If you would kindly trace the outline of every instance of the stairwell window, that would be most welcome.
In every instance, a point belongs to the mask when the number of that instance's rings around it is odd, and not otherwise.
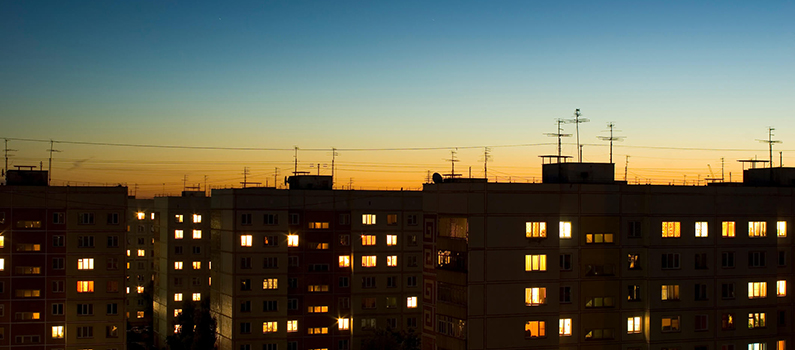
[[[785,297],[787,294],[787,284],[786,280],[778,280],[777,283],[777,296],[780,297]]]

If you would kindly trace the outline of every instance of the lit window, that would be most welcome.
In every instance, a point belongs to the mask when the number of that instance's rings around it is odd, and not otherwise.
[[[613,234],[609,233],[601,233],[593,234],[589,233],[587,234],[586,235],[586,243],[588,244],[592,244],[597,243],[595,244],[604,243],[613,243]]]
[[[680,222],[662,222],[662,238],[680,237]]]
[[[376,265],[376,260],[377,256],[362,256],[362,267],[375,267]]]
[[[200,270],[201,268],[201,262],[199,261],[193,261],[192,264],[193,269],[196,270]]]
[[[661,300],[666,301],[679,300],[679,285],[662,285],[661,292]]]
[[[363,214],[362,217],[362,224],[365,225],[375,225],[376,223],[376,215],[374,214]]]
[[[202,215],[198,214],[193,214],[193,223],[201,223],[202,221]]]
[[[201,299],[201,293],[193,293],[192,296],[192,300],[195,301],[200,301]]]
[[[546,288],[542,287],[535,287],[531,288],[526,288],[525,298],[525,302],[527,306],[537,306],[545,304],[546,300]]]
[[[137,293],[140,294],[144,293],[144,287],[142,286],[137,286]]]
[[[663,333],[664,332],[678,332],[680,329],[680,316],[676,316],[672,317],[663,317],[661,323]]]
[[[338,329],[341,330],[349,330],[350,328],[350,319],[348,318],[342,318],[338,319]]]
[[[241,246],[246,247],[251,247],[253,238],[252,235],[241,235],[240,238],[241,242]]]
[[[308,309],[308,313],[327,313],[328,311],[328,306],[309,306]]]
[[[0,248],[4,248],[4,238],[5,238],[4,236],[0,236]]]
[[[176,214],[175,217],[175,222],[178,223],[183,223],[183,215],[179,214]]]
[[[140,257],[144,257],[145,255],[145,250],[141,249],[140,248],[137,252],[137,256]]]
[[[193,239],[201,239],[202,237],[202,231],[200,230],[193,230]]]
[[[559,237],[565,239],[570,239],[571,237],[571,222],[565,222],[561,221],[559,225]]]
[[[183,266],[183,262],[181,261],[178,261],[174,262],[174,269],[177,270],[182,270]]]
[[[274,278],[265,278],[267,279],[263,279],[263,288],[264,290],[273,289],[278,289],[278,279]]]
[[[126,287],[126,294],[130,294],[130,287]]]
[[[767,343],[749,343],[748,346],[748,350],[766,350],[767,348]]]
[[[748,282],[748,299],[766,298],[766,282]]]
[[[131,256],[131,252],[128,248],[126,251],[126,254],[128,257]]]
[[[180,332],[182,327],[181,325],[177,324],[175,324],[174,327],[174,333],[176,334]]]
[[[175,293],[174,296],[174,301],[182,301],[183,297],[182,293]]]
[[[369,246],[376,245],[376,236],[374,235],[363,235],[361,236],[362,240],[362,245],[365,246]]]
[[[525,327],[525,338],[536,338],[545,337],[545,321],[527,321]]]
[[[777,237],[786,237],[787,235],[787,222],[785,221],[778,221],[777,224]]]
[[[417,298],[416,296],[412,296],[407,298],[407,308],[417,308]]]
[[[777,283],[777,295],[778,297],[782,297],[786,296],[786,280],[778,280]]]
[[[748,236],[751,237],[765,237],[766,235],[766,222],[762,221],[756,221],[754,222],[749,222],[748,225]]]
[[[0,258],[0,271],[3,271],[4,269],[4,258]]]
[[[293,333],[298,331],[297,322],[299,321],[295,320],[288,320],[287,323],[287,332],[289,333]]]
[[[306,333],[311,335],[314,334],[327,334],[328,332],[328,328],[326,327],[314,327],[312,328],[308,328]]]
[[[142,319],[140,318],[144,318],[144,311],[137,311],[137,318]]]
[[[349,267],[350,265],[350,256],[346,255],[342,255],[344,256],[339,256],[339,267],[342,268]]]
[[[277,326],[277,322],[275,321],[270,321],[266,322],[263,322],[263,334],[266,333],[273,333],[277,332],[278,327]]]
[[[80,293],[90,293],[94,292],[94,281],[77,281],[77,292]]]
[[[138,212],[137,215],[137,219],[140,220],[144,220],[145,218],[145,213],[143,212]]]
[[[748,316],[748,327],[749,329],[760,328],[764,328],[766,325],[765,317],[765,313],[749,313]]]
[[[309,222],[308,224],[308,228],[311,229],[328,229],[329,227],[329,222]]]
[[[78,269],[81,270],[93,270],[94,268],[94,259],[92,258],[80,258],[82,259],[78,259]]]
[[[565,319],[559,319],[559,335],[562,336],[571,336],[572,332],[572,321],[569,317]]]
[[[308,287],[308,291],[311,292],[326,292],[330,289],[328,289],[328,285],[309,285]]]
[[[544,238],[547,236],[546,227],[546,222],[526,222],[526,237],[531,238]]]
[[[641,333],[641,317],[630,317],[627,319],[628,331],[627,329],[627,334],[636,334]]]
[[[722,223],[722,237],[727,237],[732,238],[730,237],[735,237],[735,222],[731,221],[725,221],[723,222]]]
[[[397,256],[395,255],[391,255],[393,256],[387,256],[387,266],[392,267],[396,267],[397,265]]]
[[[175,239],[183,239],[184,235],[183,230],[175,230]]]
[[[52,326],[52,338],[60,339],[64,338],[64,326]]]
[[[695,225],[695,237],[702,237],[700,238],[708,237],[708,223],[706,222],[696,222]]]
[[[778,341],[777,342],[777,350],[786,350],[786,340],[780,340]]]
[[[297,235],[289,235],[287,236],[288,240],[287,241],[288,247],[298,247],[299,243],[299,236]]]
[[[153,211],[150,215],[151,220],[155,220],[155,214]]]
[[[387,246],[393,246],[397,245],[397,235],[388,235],[387,234],[386,239]]]
[[[180,308],[175,308],[173,313],[174,315],[174,317],[178,317],[182,312],[182,309]]]
[[[525,271],[546,271],[546,255],[525,255]]]

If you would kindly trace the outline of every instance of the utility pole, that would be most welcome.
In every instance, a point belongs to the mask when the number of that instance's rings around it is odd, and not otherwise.
[[[243,176],[244,174],[243,188],[246,188],[247,183],[247,176],[249,172],[249,168],[248,167],[244,167]]]
[[[54,142],[53,140],[50,140],[50,149],[48,149],[49,153],[48,175],[48,185],[50,185],[51,179],[52,169],[51,171],[52,161],[52,153],[55,152],[60,152],[60,150],[55,150],[53,146]]]
[[[725,182],[724,171],[724,167],[725,161],[724,163],[724,159],[722,156],[721,161],[721,182]]]
[[[628,155],[626,155],[625,165],[624,174],[624,179],[625,183],[627,181],[628,165],[630,156]]]
[[[625,136],[614,136],[614,131],[622,131],[620,130],[614,130],[614,126],[615,126],[614,122],[609,122],[607,125],[609,129],[610,135],[609,137],[603,136],[598,136],[598,138],[604,141],[609,141],[609,145],[610,161],[611,165],[613,162],[613,141],[622,141],[624,137]]]
[[[576,126],[576,132],[577,148],[579,152],[578,162],[582,163],[582,153],[580,145],[579,136],[579,124],[582,123],[589,122],[590,120],[586,118],[581,118],[581,116],[580,109],[576,109],[574,114],[575,118],[573,119],[566,120],[567,123],[574,123]]]
[[[557,129],[557,133],[545,133],[544,135],[552,137],[557,137],[557,153],[558,161],[559,163],[562,156],[562,146],[561,137],[570,137],[572,134],[564,134],[561,126],[562,123],[567,122],[563,119],[560,118],[556,119]]]

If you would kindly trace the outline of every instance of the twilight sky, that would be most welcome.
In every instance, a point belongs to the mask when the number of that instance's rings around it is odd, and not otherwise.
[[[540,154],[555,154],[555,139],[543,135],[555,131],[555,118],[570,118],[577,107],[592,122],[579,125],[585,161],[607,162],[607,148],[596,138],[612,120],[627,138],[613,149],[619,179],[624,177],[625,155],[630,155],[629,178],[664,183],[709,177],[708,163],[719,173],[721,156],[738,181],[742,170],[736,159],[767,158],[767,146],[755,140],[766,138],[767,126],[776,127],[777,150],[784,150],[784,165],[795,165],[795,118],[790,107],[795,95],[795,3],[791,1],[733,2],[566,2],[514,1],[480,2],[372,1],[263,2],[83,1],[0,1],[0,137],[133,144],[274,148],[339,149],[337,182],[364,188],[419,187],[429,171],[449,172],[450,147],[544,144],[539,146],[493,147],[489,175],[503,181],[532,181],[540,176]],[[280,167],[280,179],[293,169],[293,152],[174,149],[56,144],[53,182],[138,183],[140,195],[180,191],[184,174],[190,183],[200,183],[207,174],[209,186],[239,185],[244,167],[251,167],[251,181],[273,184],[275,167]],[[49,144],[10,139],[11,165],[46,163]],[[483,148],[461,149],[457,168],[483,176]],[[331,151],[299,151],[300,170],[317,171],[308,164],[331,164]],[[565,140],[564,154],[575,155],[574,137]],[[432,150],[349,150],[436,147]],[[565,125],[565,132],[574,133],[574,125]]]

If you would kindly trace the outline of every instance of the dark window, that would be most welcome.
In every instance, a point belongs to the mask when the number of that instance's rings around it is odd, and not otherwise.
[[[287,302],[287,309],[290,310],[298,310],[298,299],[288,299]]]
[[[694,268],[698,270],[708,269],[707,258],[707,254],[705,253],[698,253],[696,254],[695,255],[695,264]]]
[[[751,267],[765,267],[766,265],[766,253],[764,252],[749,252],[748,255],[748,266]]]
[[[669,253],[667,254],[661,254],[661,263],[662,269],[680,269],[680,255],[676,253]]]
[[[559,293],[560,303],[571,303],[571,287],[569,286],[563,286],[559,288]]]
[[[417,277],[415,276],[410,276],[408,277],[407,278],[407,287],[416,287],[417,285]]]
[[[298,213],[291,213],[290,216],[290,224],[292,225],[296,225],[300,224],[300,217]]]
[[[705,284],[695,284],[694,292],[695,300],[698,301],[708,300],[707,295],[707,285]]]
[[[266,300],[264,301],[263,302],[263,312],[269,312],[278,311],[278,302],[274,300]]]
[[[243,291],[250,291],[251,289],[251,280],[249,279],[241,279],[240,282],[240,290]]]
[[[278,214],[264,214],[263,221],[264,225],[278,225]]]
[[[631,238],[638,238],[642,237],[641,225],[641,221],[629,221],[628,224],[628,237]]]
[[[389,276],[388,278],[387,276],[387,288],[393,288],[397,287],[396,280],[397,282],[397,277],[393,276]],[[363,287],[365,287],[364,284],[364,278],[363,281]]]
[[[778,310],[777,317],[777,325],[780,327],[786,326],[787,322],[786,321],[786,310]]]
[[[108,213],[107,216],[107,224],[109,224],[114,225],[119,224],[119,214],[117,213]]]
[[[64,258],[53,258],[52,261],[52,268],[55,270],[60,270],[64,269]]]
[[[114,235],[115,236],[108,236],[107,239],[107,247],[119,247],[119,237]]]
[[[243,334],[250,334],[251,332],[251,323],[247,322],[244,322],[240,323],[240,333]]]
[[[297,288],[297,278],[288,278],[288,288]]]
[[[560,257],[560,269],[564,271],[571,271],[572,269],[572,258],[571,254],[561,254]]]
[[[193,248],[193,253],[194,255],[198,255],[201,254],[201,247],[199,246],[195,246],[191,247]]]
[[[251,259],[250,257],[242,257],[241,260],[240,265],[241,269],[250,269],[252,268]]]
[[[299,267],[299,257],[297,256],[289,256],[288,259],[288,266],[291,267]]]
[[[263,264],[263,268],[270,269],[278,268],[278,261],[277,257],[265,257],[264,260]]]
[[[721,264],[722,268],[734,268],[735,266],[735,253],[733,252],[724,252],[720,255],[722,256]]]
[[[721,297],[724,299],[734,299],[735,297],[735,287],[734,283],[725,283],[721,284]]]
[[[89,247],[93,248],[94,246],[94,236],[78,236],[78,247]]]
[[[417,246],[418,243],[418,239],[417,235],[410,234],[412,235],[407,235],[407,239],[408,241],[407,245],[410,246]]]
[[[93,304],[77,304],[77,315],[81,315],[85,316],[86,315],[92,315],[94,314],[93,309]]]
[[[251,225],[252,223],[252,215],[249,213],[245,214],[241,214],[241,225]]]
[[[269,246],[273,247],[278,246],[278,236],[264,236],[264,246]]]
[[[344,287],[342,288],[349,287],[349,281],[348,277],[339,277],[339,287]]]
[[[60,212],[55,212],[57,213],[53,213],[53,224],[63,224],[64,222],[64,213]]]
[[[779,251],[778,254],[778,266],[781,267],[785,267],[786,265],[786,251]]]
[[[78,222],[79,224],[84,225],[94,224],[94,214],[92,213],[79,213],[78,218],[79,218]]]
[[[63,315],[64,313],[64,304],[62,303],[53,303],[51,306],[53,315]]]
[[[53,239],[52,247],[64,247],[65,243],[65,236],[61,235],[56,235],[52,237]]]
[[[638,285],[628,285],[628,301],[637,301],[641,300],[641,293],[640,286]]]
[[[411,226],[415,226],[418,225],[418,216],[415,214],[411,214],[407,215],[407,225]]]

